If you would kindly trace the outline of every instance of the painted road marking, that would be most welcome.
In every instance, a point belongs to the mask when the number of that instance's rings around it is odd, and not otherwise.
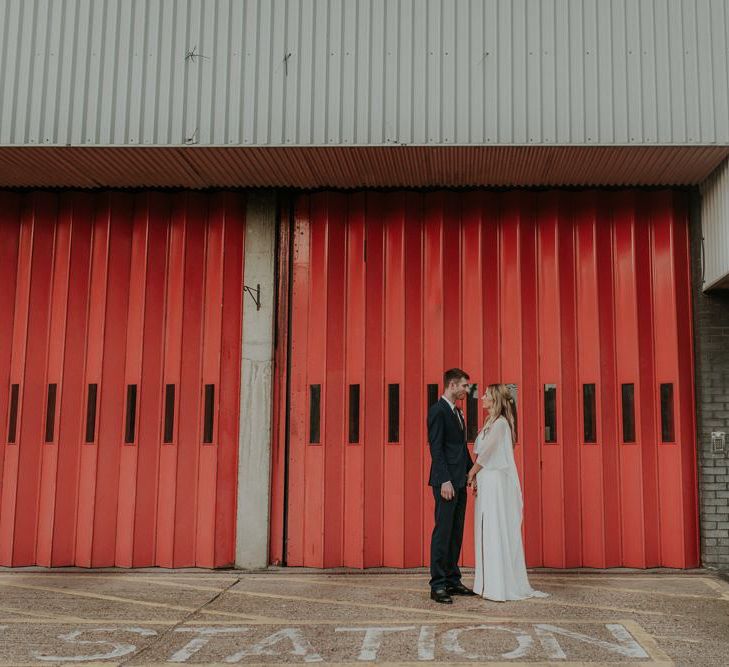
[[[670,659],[642,627],[628,619],[599,624],[585,624],[589,629],[564,627],[564,623],[509,623],[501,619],[492,624],[451,625],[446,628],[429,625],[375,624],[336,625],[323,634],[308,626],[296,624],[270,629],[241,626],[224,628],[212,626],[176,628],[168,635],[163,655],[156,654],[170,665],[210,659],[232,664],[263,658],[301,663],[354,661],[363,662],[387,661],[395,646],[397,655],[418,656],[411,664],[438,661],[463,663],[484,662],[500,664],[520,664],[524,660],[557,661],[561,664],[615,663],[670,664]],[[27,647],[27,657],[37,662],[29,663],[0,653],[1,664],[77,663],[89,664],[101,661],[132,662],[138,652],[155,653],[155,644],[162,636],[155,630],[147,627],[107,624],[94,627],[68,629],[37,639],[45,648]],[[19,646],[18,640],[13,636],[4,646]],[[7,635],[12,628],[2,625],[0,633]],[[139,639],[145,640],[143,647],[138,647]],[[179,639],[170,645],[169,638]],[[585,653],[589,654],[590,660],[585,662]]]
[[[528,604],[539,604],[552,606],[597,609],[614,613],[623,613],[654,616],[666,616],[668,612],[596,604],[592,602],[583,603],[560,600],[554,597],[548,598],[532,598],[524,602]],[[285,596],[280,594],[246,591],[232,589],[226,592],[235,595],[244,595],[277,598],[303,601],[324,604],[347,604],[352,606],[373,607],[398,610],[419,611],[410,607],[393,607],[385,605],[374,605],[365,603],[341,601],[324,598],[311,598],[296,596]],[[355,584],[339,581],[323,581],[315,583],[339,587],[383,590],[381,586],[365,584]],[[425,589],[417,589],[398,587],[398,591],[404,591],[425,594]],[[300,583],[312,583],[295,577],[285,577],[290,581]],[[683,616],[673,612],[672,616]]]

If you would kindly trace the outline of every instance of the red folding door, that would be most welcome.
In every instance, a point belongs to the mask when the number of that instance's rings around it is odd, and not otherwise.
[[[440,395],[443,369],[456,366],[466,369],[480,390],[493,381],[516,385],[519,409],[516,454],[525,496],[524,533],[528,565],[558,567],[692,567],[698,564],[692,341],[687,206],[683,192],[639,191],[464,192],[320,193],[297,198],[292,238],[290,346],[279,346],[289,363],[288,461],[275,454],[271,560],[316,567],[418,566],[427,564],[433,500],[426,483],[429,463],[425,417],[428,404]],[[464,405],[472,437],[483,417],[479,402]],[[286,402],[281,400],[277,452],[284,451]],[[473,542],[469,515],[463,562],[472,563]]]
[[[0,309],[5,319],[0,338],[0,565],[152,566],[220,566],[234,561],[236,475],[240,363],[244,202],[237,194],[0,193]]]

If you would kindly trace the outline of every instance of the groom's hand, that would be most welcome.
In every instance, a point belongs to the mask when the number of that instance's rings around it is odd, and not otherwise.
[[[455,495],[454,488],[451,482],[449,481],[441,484],[441,494],[442,498],[448,501],[452,500]]]

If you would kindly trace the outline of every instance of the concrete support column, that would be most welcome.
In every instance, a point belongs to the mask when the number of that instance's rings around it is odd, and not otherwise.
[[[236,566],[242,568],[260,568],[268,565],[271,445],[272,431],[271,425],[273,392],[274,312],[276,249],[276,197],[274,192],[252,192],[248,198],[246,220],[244,266],[244,284],[253,288],[260,284],[260,311],[249,294],[244,294],[241,383],[236,546]]]

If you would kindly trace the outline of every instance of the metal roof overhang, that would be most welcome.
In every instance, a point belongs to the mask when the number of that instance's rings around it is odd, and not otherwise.
[[[394,187],[401,188],[436,187],[636,186],[685,186],[701,183],[729,153],[729,146],[474,146],[416,146],[412,145],[293,147],[147,146],[67,147],[26,146],[0,146],[0,187],[127,188],[224,188],[239,187],[336,188]]]

